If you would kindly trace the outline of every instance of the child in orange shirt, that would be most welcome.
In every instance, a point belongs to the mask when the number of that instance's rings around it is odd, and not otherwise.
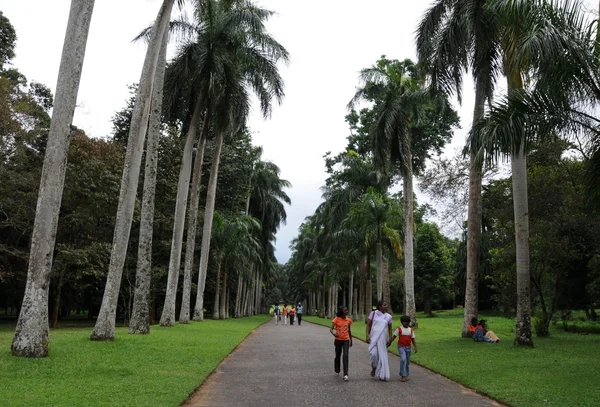
[[[332,321],[332,324],[330,328],[330,332],[335,338],[334,342],[335,350],[334,369],[335,373],[339,375],[340,371],[340,357],[343,350],[343,380],[348,382],[349,347],[352,347],[352,339],[351,330],[352,320],[347,315],[348,311],[346,307],[339,307],[336,316]]]
[[[395,330],[390,341],[388,342],[387,346],[391,345],[397,336],[398,338],[398,350],[400,357],[400,373],[401,377],[400,381],[404,382],[408,381],[411,350],[411,342],[414,348],[414,352],[417,353],[417,346],[416,344],[414,330],[409,327],[410,321],[410,317],[403,315],[400,320],[402,325]]]

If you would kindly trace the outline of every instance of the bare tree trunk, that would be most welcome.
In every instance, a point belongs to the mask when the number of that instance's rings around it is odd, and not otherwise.
[[[161,123],[164,77],[166,65],[166,55],[168,31],[165,31],[155,75],[155,81],[152,92],[151,110],[148,134],[146,144],[145,170],[141,214],[135,289],[132,315],[129,325],[129,334],[148,334],[150,330],[150,298],[152,271],[152,249],[154,206],[156,190],[156,181]]]
[[[225,264],[223,276],[222,281],[222,290],[220,302],[220,306],[219,319],[227,319],[228,297],[227,299],[228,290],[227,286],[228,272],[228,268],[227,264]]]
[[[225,306],[225,319],[229,319],[229,313],[230,295],[231,291],[229,287],[228,286],[226,291]]]
[[[393,315],[390,293],[389,267],[389,263],[386,257],[382,257],[382,291],[383,299],[388,305],[388,312]]]
[[[383,290],[382,269],[383,265],[382,256],[382,245],[379,240],[376,244],[376,251],[377,273],[376,280],[377,300],[383,299]]]
[[[198,120],[199,121],[202,109],[202,102],[201,97],[198,97],[188,130],[182,158],[179,176],[172,238],[166,295],[160,322],[160,326],[174,326],[175,322],[176,299],[178,282],[180,271],[180,265],[184,231],[185,225],[185,218],[189,189],[194,141],[196,137]]]
[[[240,316],[241,297],[242,287],[242,276],[238,274],[238,284],[236,294],[236,299],[234,313],[234,318],[239,318]]]
[[[356,319],[355,315],[356,311],[354,307],[353,301],[354,287],[354,269],[351,269],[351,272],[349,276],[348,291],[348,301],[349,315],[353,317],[352,318]]]
[[[154,25],[145,59],[137,92],[133,111],[118,205],[109,269],[102,303],[95,327],[91,335],[91,340],[114,340],[116,312],[122,273],[127,251],[139,178],[142,152],[147,129],[153,83],[163,38],[169,22],[174,0],[164,0]]]
[[[214,214],[214,209],[221,151],[224,137],[224,132],[220,131],[216,137],[214,154],[211,166],[210,176],[207,191],[207,196],[205,208],[203,232],[201,247],[201,254],[199,272],[199,278],[196,303],[194,310],[193,320],[200,321],[204,319],[203,311],[205,283],[206,279],[212,229],[212,225]]]
[[[512,156],[512,174],[513,198],[515,222],[516,258],[517,278],[517,310],[515,334],[515,345],[533,346],[531,322],[531,298],[530,281],[529,258],[529,234],[527,188],[526,157],[522,146],[520,152]]]
[[[56,94],[40,182],[39,192],[33,229],[25,292],[16,327],[11,348],[13,356],[36,357],[44,357],[48,355],[49,338],[48,307],[48,294],[59,213],[63,193],[72,122],[77,98],[90,23],[95,0],[73,0],[71,4],[56,88]]]
[[[357,291],[359,291],[355,288],[354,287],[353,294],[354,294],[353,297],[352,307],[354,311],[354,314],[352,314],[354,320],[359,320],[359,315],[356,314],[357,306]]]
[[[195,157],[192,181],[192,187],[188,212],[188,221],[184,267],[184,271],[181,308],[179,318],[180,323],[189,324],[191,303],[191,279],[194,260],[195,242],[197,226],[199,199],[199,193],[201,182],[201,173],[206,143],[208,136],[210,124],[210,108],[208,108],[204,120],[203,127]]]
[[[63,273],[62,269],[59,273],[57,284],[57,292],[55,297],[55,301],[53,313],[53,322],[52,327],[55,328],[57,327],[59,314],[60,312],[61,300],[61,296],[63,281]]]
[[[359,280],[360,278],[359,285],[360,292],[359,299],[360,297],[358,313],[360,319],[362,320],[365,318],[366,290],[366,255],[362,255],[360,261],[360,273]]]
[[[482,212],[481,203],[482,177],[482,166],[476,158],[475,153],[471,153],[470,158],[469,189],[469,195],[467,229],[467,259],[466,282],[464,313],[464,317],[462,331],[462,337],[469,337],[470,334],[468,329],[472,319],[478,317],[478,270],[480,253]],[[476,125],[483,115],[485,106],[485,91],[482,84],[478,83],[476,89],[475,104],[473,116],[472,131],[474,135],[476,130]]]
[[[405,234],[404,245],[405,267],[405,289],[406,287],[405,302],[406,313],[411,319],[411,326],[416,327],[418,323],[416,316],[416,310],[414,288],[414,261],[413,238],[414,232],[413,228],[414,220],[413,189],[412,154],[409,146],[405,146],[405,170],[403,190],[405,202]]]
[[[367,295],[365,299],[365,304],[367,307],[365,311],[367,316],[372,310],[373,306],[372,295],[372,283],[371,279],[370,279],[366,281],[366,285]]]
[[[219,318],[220,294],[221,278],[221,267],[222,262],[218,260],[217,265],[217,271],[215,287],[215,294],[213,310],[212,319],[214,320],[218,320]]]

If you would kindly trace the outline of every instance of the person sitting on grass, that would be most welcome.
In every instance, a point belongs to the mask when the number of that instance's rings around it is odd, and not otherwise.
[[[487,331],[486,321],[482,319],[477,326],[474,334],[473,335],[473,339],[477,342],[498,343],[500,340],[496,334],[492,331]]]

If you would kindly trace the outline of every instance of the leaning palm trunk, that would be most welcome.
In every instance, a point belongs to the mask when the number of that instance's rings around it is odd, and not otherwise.
[[[190,318],[191,290],[191,278],[194,260],[195,242],[197,226],[201,173],[206,143],[208,135],[210,118],[210,108],[206,113],[202,131],[195,157],[192,182],[192,187],[188,212],[188,221],[185,258],[181,309],[180,311],[179,322],[187,324]]]
[[[157,64],[154,87],[152,93],[151,110],[146,152],[144,181],[141,214],[136,279],[132,315],[129,325],[129,334],[148,334],[150,330],[150,300],[151,280],[153,224],[158,156],[158,146],[160,135],[164,77],[166,65],[167,33],[166,30]]]
[[[469,194],[467,229],[467,259],[466,282],[463,325],[462,332],[462,337],[469,337],[469,332],[468,328],[471,323],[472,319],[478,317],[478,277],[479,257],[481,241],[481,229],[482,215],[481,200],[482,178],[482,165],[476,158],[475,152],[470,155]],[[485,91],[482,84],[478,81],[476,91],[472,129],[474,135],[476,130],[476,125],[483,115],[485,106]],[[474,137],[477,142],[477,136]]]
[[[185,222],[185,217],[190,180],[191,166],[194,142],[197,131],[197,125],[200,118],[202,107],[201,97],[196,102],[187,133],[186,141],[183,153],[178,183],[178,188],[174,218],[172,242],[169,265],[167,287],[163,309],[160,322],[160,326],[174,326],[175,320],[176,299],[178,282],[180,270],[181,253]]]
[[[204,217],[204,221],[201,248],[201,254],[199,270],[199,279],[197,287],[197,297],[194,312],[193,320],[200,321],[204,319],[203,311],[204,299],[204,292],[206,279],[211,236],[212,232],[212,225],[214,214],[214,209],[221,151],[224,137],[224,132],[220,131],[217,135],[215,143],[215,147],[208,186]]]
[[[413,184],[412,161],[412,154],[409,147],[405,146],[405,169],[403,190],[405,203],[405,228],[404,245],[405,267],[405,312],[411,319],[411,326],[417,326],[416,310],[414,288],[414,265],[413,236],[414,232],[413,227]]]
[[[143,67],[134,105],[122,179],[110,261],[108,275],[101,307],[94,330],[91,335],[91,340],[114,340],[114,334],[117,305],[123,268],[127,251],[139,178],[143,146],[147,128],[153,84],[162,42],[169,22],[174,0],[164,0],[152,31]]]
[[[48,294],[57,227],[64,185],[70,139],[71,126],[78,92],[90,23],[95,0],[72,0],[57,82],[55,100],[42,172],[31,243],[30,254],[25,292],[11,348],[13,356],[44,357],[48,355]]]

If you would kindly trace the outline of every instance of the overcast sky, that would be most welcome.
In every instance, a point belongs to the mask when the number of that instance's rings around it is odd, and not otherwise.
[[[348,129],[344,119],[347,104],[354,93],[360,69],[370,66],[382,55],[395,59],[415,58],[414,33],[417,22],[430,3],[425,0],[258,0],[259,5],[277,12],[268,25],[268,29],[291,54],[291,64],[281,69],[286,85],[286,97],[282,105],[275,108],[271,119],[264,122],[256,108],[249,124],[254,133],[254,143],[264,147],[263,158],[275,162],[281,169],[281,176],[294,185],[288,192],[293,204],[287,209],[288,220],[277,235],[277,259],[284,264],[290,256],[289,244],[305,217],[312,214],[322,199],[320,189],[326,177],[323,156],[327,151],[338,152],[345,148]],[[154,20],[161,4],[161,0],[96,0],[88,42],[74,123],[90,136],[101,137],[110,135],[112,114],[123,107],[128,95],[127,85],[138,82],[145,53],[145,44],[130,42],[135,35]],[[54,90],[70,4],[70,0],[1,0],[0,9],[14,26],[18,37],[14,64],[28,79],[43,83]],[[473,92],[468,81],[462,106],[456,106],[460,113],[462,129],[456,132],[452,143],[446,150],[452,151],[463,144],[472,113]]]

